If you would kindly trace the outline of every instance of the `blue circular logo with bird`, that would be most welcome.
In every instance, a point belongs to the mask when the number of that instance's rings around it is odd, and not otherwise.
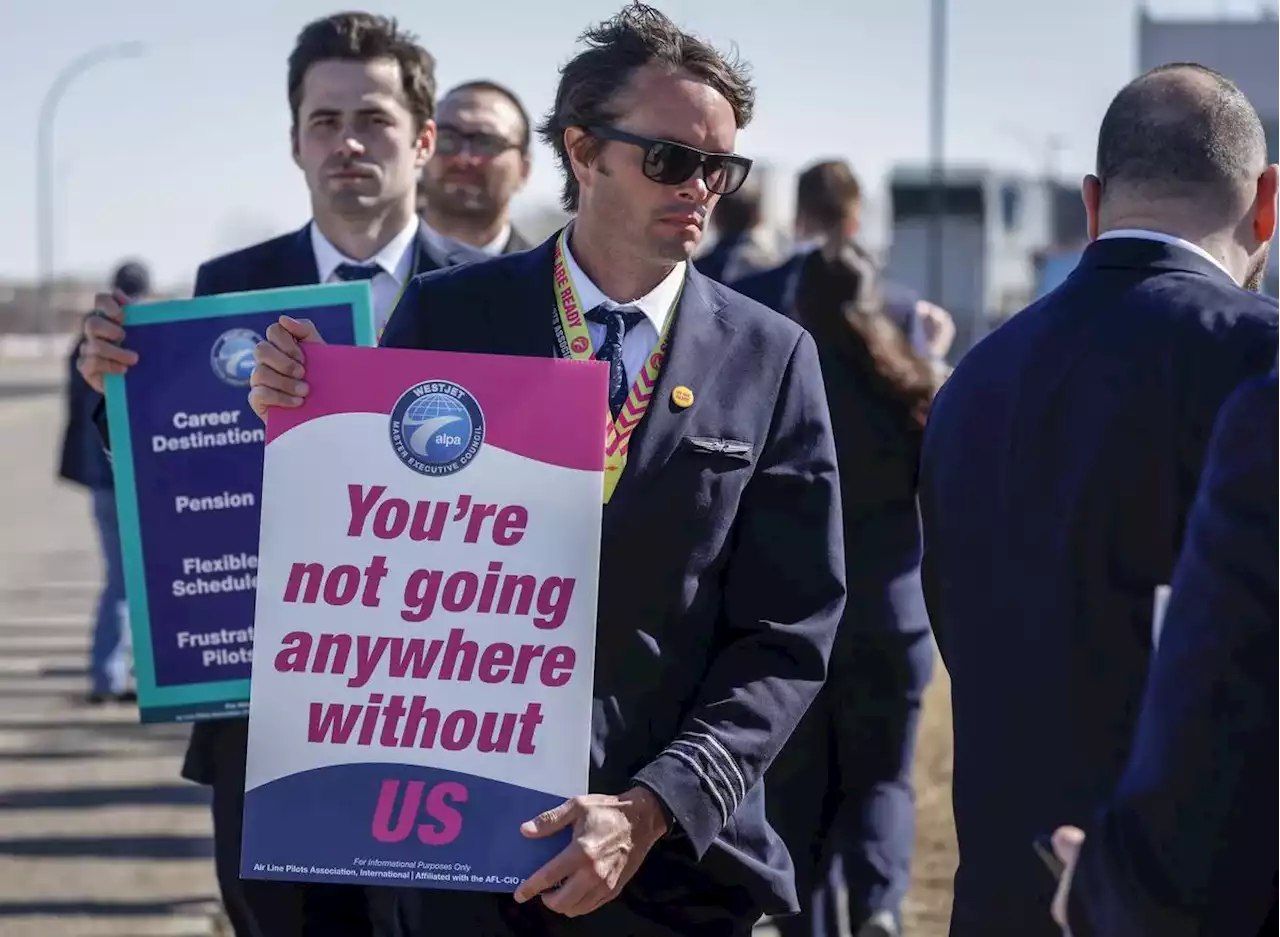
[[[398,399],[390,414],[390,437],[392,445],[398,456],[408,467],[424,475],[439,476],[452,474],[464,468],[475,458],[483,442],[485,430],[484,416],[474,396],[456,383],[445,381],[425,381],[410,388]]]
[[[254,350],[263,339],[253,330],[245,328],[235,328],[222,333],[215,341],[211,349],[210,362],[215,374],[227,384],[237,387],[247,387],[255,365]]]

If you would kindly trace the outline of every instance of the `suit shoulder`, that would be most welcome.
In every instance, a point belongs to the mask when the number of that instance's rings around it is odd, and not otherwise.
[[[453,290],[471,290],[483,284],[491,284],[495,276],[510,276],[523,265],[527,265],[526,252],[514,252],[435,269],[421,273],[414,277],[412,285],[420,293]]]
[[[277,237],[218,255],[200,265],[201,273],[218,276],[249,268],[254,268],[274,259],[291,246],[298,233],[293,232]]]
[[[743,276],[729,282],[729,287],[742,292],[742,288],[749,288],[759,284],[768,282],[786,274],[795,264],[794,259],[787,260],[761,269],[757,269]]]
[[[724,304],[722,311],[730,318],[735,327],[772,345],[784,345],[789,349],[809,333],[796,321],[733,288],[708,279],[704,279],[710,289]]]
[[[1167,285],[1160,282],[1162,278],[1155,278],[1152,287],[1161,299],[1187,314],[1187,318],[1209,331],[1275,332],[1280,325],[1280,309],[1275,298],[1259,292],[1205,277],[1171,275]]]

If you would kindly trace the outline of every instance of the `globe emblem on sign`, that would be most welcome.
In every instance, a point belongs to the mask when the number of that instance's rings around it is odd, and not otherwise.
[[[393,450],[408,467],[425,475],[442,476],[459,471],[474,459],[484,439],[484,418],[477,401],[468,391],[456,384],[445,381],[426,381],[411,388],[401,396],[392,410],[390,421],[390,434]]]
[[[237,387],[248,386],[250,377],[255,365],[254,350],[258,343],[262,341],[261,337],[251,329],[237,328],[222,333],[215,341],[211,349],[210,362],[215,374],[227,384]]]

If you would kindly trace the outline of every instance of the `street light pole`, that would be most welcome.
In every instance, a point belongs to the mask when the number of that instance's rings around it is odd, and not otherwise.
[[[54,271],[54,237],[53,146],[53,130],[57,109],[67,90],[76,79],[95,66],[108,60],[140,57],[145,49],[140,42],[124,42],[94,48],[71,60],[56,77],[46,92],[39,113],[36,160],[37,190],[36,223],[37,274],[40,297],[41,332],[49,325],[52,314],[52,295]]]
[[[947,0],[932,0],[930,27],[929,155],[931,188],[931,205],[927,255],[927,300],[944,306],[947,298],[943,296],[943,263],[945,204],[945,134],[947,55]]]

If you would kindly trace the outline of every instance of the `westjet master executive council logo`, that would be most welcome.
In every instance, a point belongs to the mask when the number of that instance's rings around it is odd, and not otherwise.
[[[389,426],[391,443],[397,455],[409,468],[428,476],[450,475],[466,467],[477,455],[484,440],[485,426],[484,416],[475,397],[460,385],[447,381],[424,381],[406,390],[397,401],[390,414]]]
[[[222,333],[214,342],[210,354],[210,363],[213,370],[220,379],[231,386],[240,387],[248,386],[251,374],[255,366],[254,353],[255,348],[263,339],[253,330],[245,328],[233,328]]]

